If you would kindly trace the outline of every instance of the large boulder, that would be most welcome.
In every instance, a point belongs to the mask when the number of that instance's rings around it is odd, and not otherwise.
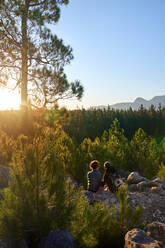
[[[155,192],[154,193],[138,192],[128,192],[128,195],[130,199],[130,206],[134,209],[139,205],[141,206],[143,210],[143,214],[142,219],[143,223],[147,224],[152,222],[157,221],[164,223],[165,223],[165,197]]]
[[[40,242],[38,248],[77,248],[77,246],[73,237],[70,232],[66,231],[68,230],[63,230],[55,231],[57,230],[52,230],[47,237],[43,238]]]
[[[163,245],[158,241],[153,239],[152,237],[148,236],[147,235],[144,231],[136,228],[128,232],[127,233],[125,236],[125,244],[124,248],[163,248]]]
[[[119,200],[116,194],[109,191],[104,190],[96,193],[93,193],[89,191],[84,191],[84,193],[86,196],[89,202],[89,204],[94,204],[96,202],[102,202],[106,203],[111,209],[115,204],[116,208],[118,214],[120,207],[120,205]]]
[[[147,181],[147,179],[143,177],[137,172],[132,172],[128,175],[127,180],[127,182],[130,184],[136,184],[143,181]]]
[[[153,188],[157,188],[158,187],[157,184],[151,181],[142,181],[136,184],[133,184],[129,185],[129,190],[131,191],[146,192],[150,191],[152,187]],[[161,190],[161,188],[158,189]]]
[[[165,180],[161,179],[157,177],[156,177],[151,180],[145,178],[140,176],[141,175],[137,172],[133,172],[128,176],[127,180],[128,186],[129,191],[134,192],[147,192],[156,193],[162,196],[165,196]]]
[[[158,241],[162,242],[165,247],[165,224],[160,222],[154,222],[149,224],[145,227],[145,231],[147,235]]]
[[[134,210],[139,204],[143,209],[143,221],[144,223],[159,222],[165,223],[165,180],[156,177],[151,180],[145,178],[140,176],[138,172],[132,172],[128,177],[127,181],[129,186],[128,189],[128,195],[130,199],[130,205]],[[131,185],[130,183],[130,178],[132,183]],[[134,178],[135,180],[132,179]]]

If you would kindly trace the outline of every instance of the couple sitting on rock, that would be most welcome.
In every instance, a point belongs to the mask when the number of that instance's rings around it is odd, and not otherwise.
[[[88,183],[88,191],[94,192],[95,193],[98,191],[102,191],[104,187],[108,187],[108,190],[112,191],[110,192],[114,192],[117,190],[117,186],[114,182],[114,179],[119,177],[119,175],[115,167],[113,167],[107,160],[104,164],[104,167],[105,171],[102,180],[102,175],[100,171],[99,170],[99,162],[96,160],[94,160],[89,164],[91,171],[89,171],[87,175]],[[119,181],[121,180],[119,179],[118,179]],[[119,184],[121,183],[119,182],[118,182]]]

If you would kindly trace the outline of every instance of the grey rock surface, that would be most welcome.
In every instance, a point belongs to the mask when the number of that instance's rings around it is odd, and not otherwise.
[[[147,223],[145,224],[150,223],[154,221],[158,221],[164,223],[165,223],[165,197],[160,195],[160,194],[148,192],[128,192],[128,193],[130,200],[130,205],[134,210],[139,204],[143,209],[143,213],[142,222]]]
[[[149,181],[147,179],[143,177],[137,172],[132,172],[128,175],[127,182],[130,184],[135,184],[139,183],[143,181]]]
[[[146,234],[143,230],[137,229],[135,228],[128,232],[127,233],[125,236],[125,244],[124,248],[163,248],[163,245],[159,242],[151,237],[146,235]]]
[[[39,244],[38,248],[77,248],[77,246],[73,237],[70,232],[66,231],[68,230],[63,230],[55,231],[57,230],[52,230],[47,237],[43,238]]]
[[[155,222],[148,224],[145,228],[145,230],[146,234],[154,239],[163,243],[163,244],[165,248],[165,224],[160,222]]]

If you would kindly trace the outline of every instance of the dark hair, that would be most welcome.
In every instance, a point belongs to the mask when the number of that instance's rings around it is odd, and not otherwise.
[[[96,160],[94,160],[90,162],[89,167],[92,169],[97,169],[95,168],[99,167],[99,162]]]
[[[111,165],[109,161],[107,161],[104,163],[104,167],[106,171],[113,174],[117,172],[114,166]]]
[[[111,166],[109,161],[106,161],[104,164],[104,168],[107,169],[111,167],[109,166]]]

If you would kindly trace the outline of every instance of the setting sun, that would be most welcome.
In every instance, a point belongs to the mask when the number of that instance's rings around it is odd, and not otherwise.
[[[20,105],[20,97],[18,93],[19,92],[14,91],[14,92],[3,89],[0,89],[0,110],[6,110],[15,109],[19,109]]]

